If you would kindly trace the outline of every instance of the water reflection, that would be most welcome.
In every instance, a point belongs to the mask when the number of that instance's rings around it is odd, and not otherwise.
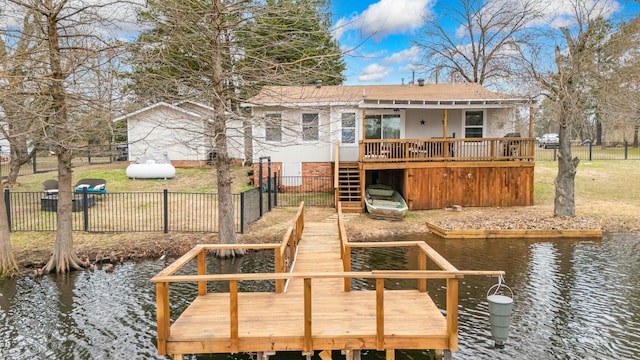
[[[459,336],[460,350],[453,357],[460,359],[623,359],[640,358],[640,259],[640,237],[615,235],[603,241],[457,240],[425,239],[438,251],[460,269],[506,270],[507,282],[515,292],[513,321],[506,349],[493,349],[488,322],[486,292],[496,279],[481,277],[467,277],[460,282]],[[0,359],[107,359],[116,358],[157,359],[155,343],[155,291],[149,279],[167,265],[168,260],[121,264],[111,275],[100,270],[47,277],[38,282],[26,277],[0,283]],[[416,268],[416,253],[400,248],[354,251],[353,270]],[[214,273],[271,271],[272,252],[256,252],[235,261],[208,260],[208,271]],[[172,317],[176,317],[195,295],[195,283],[171,287]],[[430,293],[440,307],[444,308],[444,295],[436,290],[444,288],[444,282],[429,281]],[[273,291],[273,282],[239,284],[246,291]],[[397,353],[398,360],[425,359],[424,351],[406,351]],[[192,359],[250,359],[249,354],[197,356]],[[395,281],[385,283],[388,288],[415,287],[415,281]],[[384,353],[369,350],[362,355],[365,360],[384,359]],[[300,353],[281,353],[275,359],[301,359]],[[354,280],[354,287],[373,288],[373,283],[363,280]],[[226,290],[227,283],[210,283],[210,290]]]

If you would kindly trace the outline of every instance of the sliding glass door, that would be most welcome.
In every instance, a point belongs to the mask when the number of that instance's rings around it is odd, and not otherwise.
[[[365,115],[365,139],[396,139],[400,138],[401,119],[399,114],[395,114],[391,115]]]

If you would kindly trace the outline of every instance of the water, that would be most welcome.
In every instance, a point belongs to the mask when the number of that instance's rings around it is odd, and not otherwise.
[[[514,291],[514,312],[506,349],[494,349],[488,322],[486,292],[495,282],[494,278],[468,277],[460,281],[459,351],[453,354],[455,359],[640,359],[640,263],[640,235],[611,235],[601,242],[564,240],[552,241],[509,240],[443,240],[428,238],[427,242],[460,269],[505,270],[507,283]],[[163,359],[155,354],[155,288],[148,280],[167,265],[170,261],[146,261],[119,265],[112,274],[102,271],[78,272],[65,276],[48,276],[39,281],[26,277],[0,282],[0,359]],[[397,248],[354,251],[353,270],[416,268],[415,253]],[[209,260],[208,270],[214,273],[271,271],[272,252],[255,252],[234,261]],[[195,284],[171,287],[172,313],[174,317],[193,299]],[[273,291],[272,282],[240,284],[241,290]],[[396,359],[425,359],[426,351],[398,351]],[[191,359],[252,359],[248,354],[196,356]],[[363,360],[384,359],[384,352],[369,351],[363,354]],[[302,359],[299,353],[279,353],[275,360]],[[415,282],[393,282],[386,283],[387,288],[414,287]],[[429,281],[430,291],[444,287],[444,282]],[[440,307],[444,308],[444,298],[436,293],[433,298]],[[354,286],[372,288],[374,284],[361,280]],[[226,284],[210,284],[211,291]]]

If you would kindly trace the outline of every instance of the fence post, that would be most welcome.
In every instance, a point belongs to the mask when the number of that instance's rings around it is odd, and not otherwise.
[[[589,161],[592,161],[592,155],[593,145],[591,140],[589,143]]]
[[[245,213],[245,193],[244,191],[240,193],[240,233],[242,234],[244,233]]]
[[[271,175],[270,166],[269,167],[269,171],[267,175],[267,185],[268,207],[268,211],[271,212],[272,208],[272,179]]]
[[[89,206],[88,201],[88,194],[87,187],[83,187],[82,190],[82,197],[83,203],[82,201],[83,219],[83,227],[85,232],[87,232],[89,227],[88,210]],[[73,190],[72,196],[76,197],[75,196],[75,190]]]
[[[259,211],[260,217],[261,219],[264,213],[263,208],[263,176],[262,163],[262,159],[260,159],[259,168]]]
[[[88,163],[91,164],[91,149],[88,145],[87,149]]]
[[[625,139],[624,146],[624,160],[627,160],[628,158],[628,143]]]
[[[163,202],[164,220],[164,233],[168,233],[168,190],[164,188],[163,193]]]
[[[36,162],[37,155],[37,151],[36,151],[33,156],[32,159],[32,168],[33,174],[36,174],[37,172],[37,160]]]
[[[557,147],[554,147],[553,150],[553,161],[556,161],[557,159]]]
[[[278,205],[278,198],[279,190],[278,192],[279,187],[280,183],[279,185],[278,179],[280,178],[278,173],[277,171],[274,177],[274,181],[275,189],[276,189],[274,192],[274,207],[277,207]]]
[[[10,195],[10,191],[7,187],[4,191],[5,199],[5,204],[7,215],[8,226],[10,233],[12,228],[11,209]]]

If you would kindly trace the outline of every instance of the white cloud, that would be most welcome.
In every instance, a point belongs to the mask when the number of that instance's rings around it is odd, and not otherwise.
[[[393,68],[377,64],[371,64],[362,70],[362,71],[358,76],[358,81],[379,81],[392,72],[392,69]]]
[[[347,18],[342,18],[337,21],[333,28],[333,34],[336,39],[340,39],[344,33],[352,30],[356,30],[360,31],[363,37],[371,37],[378,41],[392,34],[409,34],[420,28],[423,24],[425,17],[428,13],[430,5],[434,4],[436,0],[381,0],[371,5],[363,12],[359,14],[354,14]]]
[[[420,49],[416,46],[412,47],[395,53],[383,59],[383,64],[386,65],[398,64],[411,63],[416,63],[419,58],[420,54]]]

